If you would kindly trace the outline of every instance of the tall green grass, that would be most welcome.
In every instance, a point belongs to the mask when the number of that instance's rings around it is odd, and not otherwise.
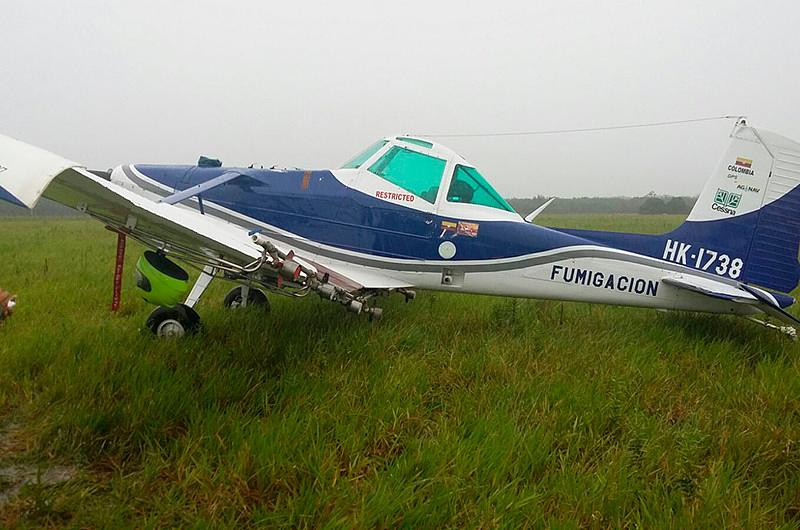
[[[18,425],[16,449],[0,453],[0,467],[22,462],[44,467],[58,463],[78,467],[78,478],[57,487],[25,488],[20,496],[0,508],[0,526],[151,527],[171,526],[384,527],[757,527],[800,527],[800,378],[797,346],[775,333],[742,320],[580,304],[429,293],[406,305],[399,297],[384,300],[385,319],[373,325],[313,296],[299,301],[273,297],[272,313],[226,311],[220,302],[229,284],[214,285],[199,306],[205,325],[202,335],[160,343],[141,329],[150,309],[136,297],[131,280],[126,282],[120,314],[109,314],[115,237],[89,220],[49,221],[0,220],[0,285],[21,295],[17,314],[0,329],[0,424]],[[542,224],[662,232],[678,224],[680,218],[627,216],[548,217]],[[129,246],[126,281],[140,249]]]

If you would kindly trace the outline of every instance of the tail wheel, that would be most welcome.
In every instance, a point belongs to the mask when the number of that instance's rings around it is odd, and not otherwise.
[[[244,306],[250,306],[257,307],[264,311],[270,311],[270,303],[266,295],[262,290],[254,288],[247,288],[246,303],[245,305],[243,293],[244,289],[242,286],[237,286],[228,292],[224,299],[224,306],[230,308],[240,308]]]
[[[146,324],[153,334],[160,338],[179,338],[187,334],[194,334],[200,329],[201,325],[200,316],[191,308],[183,304],[179,304],[173,307],[158,307],[149,315]]]

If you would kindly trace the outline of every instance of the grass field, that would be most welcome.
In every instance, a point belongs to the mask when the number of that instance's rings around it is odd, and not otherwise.
[[[273,298],[273,312],[223,310],[224,281],[212,287],[199,308],[206,326],[201,336],[161,343],[140,329],[150,309],[136,297],[130,277],[140,249],[130,244],[122,311],[109,314],[115,236],[88,220],[0,219],[0,285],[21,295],[17,314],[0,329],[0,527],[339,527],[480,528],[551,527],[642,528],[800,527],[800,346],[744,320],[569,303],[423,293],[410,305],[398,297],[385,300],[385,320],[373,325],[313,296],[301,301]],[[629,216],[551,216],[541,222],[567,226],[659,232],[677,225],[681,218]]]

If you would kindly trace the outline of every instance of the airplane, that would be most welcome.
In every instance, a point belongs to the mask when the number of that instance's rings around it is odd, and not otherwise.
[[[197,165],[127,164],[108,171],[90,170],[80,164],[16,140],[0,136],[0,199],[32,209],[43,196],[94,217],[119,235],[115,291],[118,298],[125,238],[133,237],[150,248],[137,262],[137,284],[144,299],[158,306],[148,317],[147,327],[160,337],[178,337],[201,327],[196,305],[214,277],[238,283],[225,297],[225,306],[270,306],[266,292],[301,297],[313,293],[372,319],[381,318],[380,296],[396,292],[412,301],[418,289],[727,314],[745,317],[796,338],[795,326],[800,321],[786,310],[796,300],[788,294],[800,280],[800,143],[737,120],[730,136],[730,144],[683,225],[665,234],[653,235],[544,227],[533,222],[549,202],[523,218],[500,196],[476,167],[451,149],[426,138],[402,134],[381,139],[335,170],[224,167],[217,160],[201,157]],[[190,291],[189,273],[173,260],[202,269]]]

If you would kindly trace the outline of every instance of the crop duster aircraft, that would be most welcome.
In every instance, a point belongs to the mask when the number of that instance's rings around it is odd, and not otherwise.
[[[212,279],[220,276],[240,284],[226,296],[226,305],[268,304],[264,291],[300,297],[313,292],[356,313],[380,318],[379,295],[395,292],[413,300],[416,289],[574,301],[739,315],[793,335],[797,319],[785,310],[795,301],[788,293],[798,286],[800,227],[800,144],[779,135],[749,126],[742,120],[732,129],[730,144],[685,222],[668,234],[654,235],[549,228],[532,223],[542,207],[523,219],[494,189],[473,164],[442,145],[419,137],[393,136],[380,140],[336,170],[266,169],[223,167],[214,160],[202,159],[198,165],[122,165],[107,172],[89,170],[79,164],[8,137],[0,137],[0,198],[32,209],[43,196],[86,213],[122,235],[133,237],[151,248],[137,263],[137,282],[146,300],[159,306],[148,318],[148,327],[159,336],[174,336],[198,328],[199,317],[193,308]],[[187,298],[189,275],[171,257],[203,269]]]

